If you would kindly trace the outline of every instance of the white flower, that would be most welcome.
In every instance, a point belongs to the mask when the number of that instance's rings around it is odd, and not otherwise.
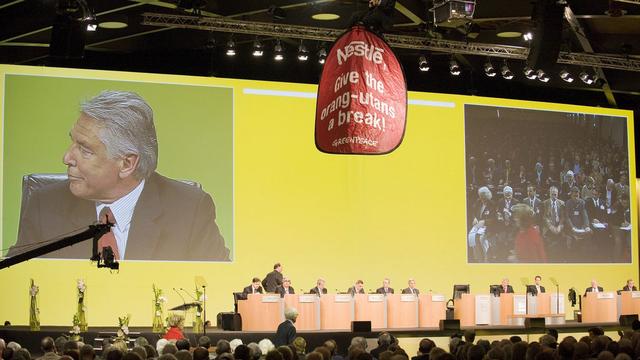
[[[85,312],[87,311],[87,307],[83,305],[82,307],[82,311]]]
[[[162,314],[163,313],[159,310],[154,313],[158,316],[161,316]]]
[[[33,296],[37,295],[39,291],[38,287],[34,285],[30,289],[30,295]]]
[[[84,292],[86,289],[86,285],[83,279],[78,279],[77,282],[77,287],[80,292]]]
[[[199,299],[200,303],[201,302],[208,300],[209,299],[205,296],[207,295],[201,295]]]
[[[74,325],[71,332],[74,334],[79,334],[80,332],[80,327],[78,325]]]
[[[127,335],[129,334],[129,331],[128,326],[124,325],[121,328],[124,334]]]
[[[200,312],[196,312],[196,317],[200,317],[201,315],[201,313]]]
[[[162,303],[166,303],[168,300],[166,296],[159,296],[158,299],[159,302]]]

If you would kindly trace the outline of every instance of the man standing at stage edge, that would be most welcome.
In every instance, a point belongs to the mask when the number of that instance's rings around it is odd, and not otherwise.
[[[273,267],[274,270],[266,275],[262,282],[263,287],[266,292],[271,293],[275,293],[277,288],[283,284],[282,266],[280,263],[276,263]]]

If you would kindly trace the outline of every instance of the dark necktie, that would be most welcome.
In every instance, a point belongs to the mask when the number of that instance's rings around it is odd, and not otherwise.
[[[102,249],[106,247],[111,247],[114,254],[116,260],[119,260],[120,258],[117,242],[113,233],[110,228],[108,233],[104,234],[99,240],[98,244],[99,252],[102,252]],[[115,224],[116,222],[115,218],[109,207],[104,207],[100,213],[99,223],[104,224],[108,222]]]

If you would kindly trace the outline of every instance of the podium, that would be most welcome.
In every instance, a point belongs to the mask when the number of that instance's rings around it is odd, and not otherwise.
[[[527,314],[532,315],[538,315],[543,316],[547,314],[551,314],[551,297],[549,293],[539,293],[535,296],[527,293],[527,302],[528,300],[527,309]]]
[[[419,324],[418,319],[418,296],[411,294],[395,294],[387,296],[388,308],[388,326],[390,329],[413,328],[417,328]]]
[[[471,294],[462,294],[460,299],[456,299],[454,302],[454,319],[460,320],[461,327],[471,327],[476,325],[476,316],[475,312],[476,306],[475,299],[475,295]]]
[[[320,328],[320,301],[318,296],[314,294],[303,294],[301,295],[289,294],[284,296],[285,309],[291,307],[296,308],[299,314],[295,325],[298,331],[319,330]]]
[[[620,308],[620,315],[627,315],[640,314],[640,291],[622,291],[619,296]]]
[[[324,295],[320,297],[320,325],[322,330],[351,330],[351,321],[354,320],[354,298],[349,294],[331,294],[329,295]]]
[[[490,325],[509,325],[514,313],[514,293],[500,293],[499,296],[491,296],[490,302],[491,304],[491,308]]]
[[[446,300],[444,295],[438,294],[421,294],[419,297],[419,306],[418,310],[419,316],[419,327],[424,328],[439,328],[439,321],[446,318]]]
[[[371,325],[372,329],[383,329],[387,327],[387,306],[386,297],[382,294],[357,294],[354,296],[355,306],[355,321],[371,321]],[[391,293],[390,295],[387,296],[393,296]]]
[[[617,298],[615,292],[588,292],[586,296],[582,296],[582,323],[605,323],[609,322],[613,323],[618,321],[617,314]]]
[[[238,311],[241,315],[242,319],[243,331],[276,331],[278,326],[284,319],[284,303],[278,294],[249,294],[246,300],[238,300]]]

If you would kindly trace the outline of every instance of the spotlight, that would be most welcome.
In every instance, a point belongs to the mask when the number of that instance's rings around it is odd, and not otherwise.
[[[528,78],[527,79],[533,80],[537,78],[537,75],[533,69],[528,66],[526,66],[523,71],[524,75]]]
[[[595,81],[595,78],[591,75],[586,72],[587,71],[582,71],[579,75],[579,77],[584,83],[588,85],[592,85]]]
[[[297,57],[299,61],[307,61],[308,59],[308,51],[305,45],[301,42],[298,49],[298,53]]]
[[[570,72],[569,73],[566,69],[562,69],[559,74],[560,78],[564,81],[570,83],[571,83],[575,80],[574,79]]]
[[[283,47],[280,42],[280,40],[277,40],[276,44],[274,47],[274,60],[277,61],[282,61],[284,58],[284,54]]]
[[[235,41],[234,43],[233,39],[229,39],[229,40],[226,45],[226,55],[229,56],[235,56],[236,54],[235,45]]]
[[[430,70],[430,66],[425,56],[421,56],[419,57],[418,66],[420,71],[425,72],[429,71]]]
[[[523,34],[523,39],[526,41],[531,41],[533,38],[533,34],[530,32],[528,32]]]
[[[252,55],[255,57],[262,57],[264,52],[262,43],[259,40],[255,40],[253,44],[253,50]]]
[[[452,59],[451,59],[449,64],[449,68],[451,75],[458,76],[459,76],[461,72],[460,67],[456,60]]]
[[[541,69],[540,68],[537,72],[537,77],[539,81],[546,83],[550,80],[550,77]]]
[[[509,68],[506,62],[502,65],[501,70],[501,74],[504,79],[510,80],[514,78],[514,74],[513,73]]]
[[[497,75],[497,71],[496,70],[489,59],[488,58],[484,65],[484,71],[487,77],[494,77]]]
[[[320,48],[317,54],[318,58],[318,62],[321,64],[324,64],[326,60],[327,55],[326,50],[323,46],[322,48]]]

